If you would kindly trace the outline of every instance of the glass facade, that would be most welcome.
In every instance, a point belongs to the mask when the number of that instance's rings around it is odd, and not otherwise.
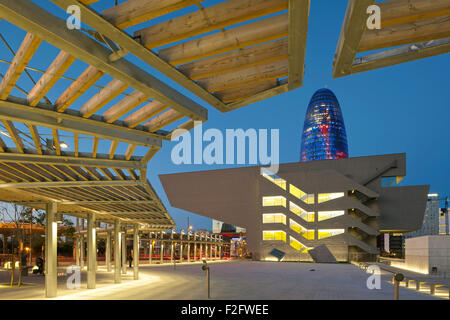
[[[348,158],[348,148],[346,132],[343,117],[338,100],[332,91],[328,89],[320,89],[312,97],[307,110],[302,137],[301,152],[300,161],[306,162],[307,161],[333,159]]]

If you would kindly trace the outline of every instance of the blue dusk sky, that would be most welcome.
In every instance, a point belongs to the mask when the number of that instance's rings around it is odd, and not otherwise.
[[[335,93],[341,106],[347,131],[350,157],[406,152],[407,156],[407,175],[400,185],[430,185],[430,192],[450,197],[450,157],[449,138],[450,102],[450,58],[448,54],[336,79],[332,79],[332,63],[347,5],[347,0],[313,0],[311,4],[304,83],[302,88],[223,114],[155,70],[130,56],[128,58],[209,110],[209,120],[203,125],[203,129],[216,128],[224,132],[228,129],[280,129],[280,163],[299,162],[301,136],[304,119],[309,100],[315,91],[326,86]],[[179,227],[185,229],[188,214],[194,228],[211,229],[211,220],[170,206],[158,177],[161,174],[228,168],[233,166],[219,165],[174,165],[171,160],[172,149],[176,142],[163,142],[163,148],[149,163],[148,178]],[[38,68],[47,68],[58,51],[44,43],[29,65]],[[0,30],[16,51],[26,33],[4,21],[0,21]],[[47,1],[34,1],[64,19],[66,13]],[[53,89],[48,96],[52,101],[67,87],[67,83]],[[11,60],[11,56],[4,44],[0,42],[0,59]],[[101,1],[92,7],[100,11],[106,4],[111,5],[112,1]],[[67,73],[80,74],[81,64],[75,64]],[[29,81],[22,76],[19,85],[30,89]],[[5,74],[7,66],[0,62],[0,73]],[[172,14],[159,19],[161,21],[176,16]],[[182,11],[184,13],[197,10],[193,7]],[[219,1],[204,1],[205,6]],[[102,78],[98,84],[108,83]],[[109,145],[105,145],[103,151],[107,152]],[[37,80],[39,73],[32,73]],[[12,93],[21,97],[19,92]]]

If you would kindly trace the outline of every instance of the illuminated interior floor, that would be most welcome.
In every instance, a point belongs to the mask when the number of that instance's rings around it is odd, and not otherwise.
[[[381,290],[369,290],[366,286],[366,282],[369,275],[355,266],[350,264],[279,263],[238,261],[234,262],[211,264],[211,294],[213,299],[334,299],[393,299],[393,286],[388,282],[392,275],[382,274]],[[81,290],[69,290],[66,286],[66,276],[59,276],[58,281],[58,299],[205,299],[205,273],[197,263],[191,265],[169,265],[157,267],[144,266],[140,267],[140,280],[134,281],[131,268],[122,278],[122,283],[115,285],[113,281],[113,273],[107,273],[101,266],[97,276],[97,289],[91,290],[86,289],[86,272],[82,273]],[[44,295],[44,276],[30,276],[25,282],[33,284],[19,288],[0,287],[0,299],[42,299]],[[427,299],[441,299],[424,293],[400,287],[400,299],[416,300]],[[3,270],[0,274],[1,283],[5,283],[8,275]]]

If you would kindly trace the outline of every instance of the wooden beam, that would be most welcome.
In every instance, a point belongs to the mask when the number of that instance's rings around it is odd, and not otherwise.
[[[94,158],[96,158],[97,154],[99,139],[98,137],[94,137],[93,143],[93,147],[92,156]]]
[[[274,88],[261,92],[250,97],[246,98],[243,100],[234,102],[227,105],[230,111],[233,110],[237,109],[244,106],[255,103],[259,101],[267,99],[272,97],[289,91],[287,83],[278,86]]]
[[[141,161],[144,163],[148,163],[156,154],[160,149],[161,148],[151,148],[142,159]]]
[[[150,65],[160,72],[166,75],[205,101],[221,111],[226,111],[225,105],[218,99],[199,86],[194,82],[162,59],[158,57],[158,55],[144,47],[139,41],[136,41],[125,32],[119,29],[106,20],[96,12],[87,7],[82,5],[76,0],[50,0],[54,3],[59,6],[64,10],[71,5],[78,5],[81,11],[81,17],[84,23],[88,25],[116,43],[121,48],[131,53],[144,62]],[[168,105],[172,105],[165,100],[154,98]],[[207,113],[201,116],[207,117]]]
[[[63,112],[94,84],[102,77],[104,73],[93,66],[89,66],[64,92],[56,101],[55,104],[56,110],[59,112]]]
[[[139,181],[127,180],[117,180],[113,181],[64,181],[46,182],[12,183],[0,184],[0,188],[42,188],[56,188],[79,187],[92,187],[119,186],[130,186],[143,185],[143,183]]]
[[[36,126],[28,124],[28,127],[36,148],[37,152],[42,155],[43,154],[41,144],[40,137]]]
[[[133,128],[151,118],[161,112],[168,109],[168,107],[157,101],[154,101],[150,103],[137,110],[126,118],[124,120],[125,125],[126,125],[131,128]]]
[[[287,9],[288,9],[288,0],[267,0],[263,1],[257,0],[230,0],[200,10],[195,12],[160,23],[135,32],[133,36],[141,38],[141,43],[149,49],[165,45],[174,42],[222,28],[235,24]]]
[[[114,79],[107,85],[91,98],[80,108],[80,112],[84,118],[88,118],[119,95],[121,93],[126,90],[128,86],[120,80]]]
[[[198,83],[203,86],[209,91],[214,92],[221,91],[242,86],[249,85],[254,83],[263,82],[288,76],[288,60],[281,60],[273,62],[267,64],[254,66],[236,71],[217,75],[209,78],[198,80]]]
[[[34,54],[37,50],[42,41],[41,39],[30,33],[28,33],[22,43],[5,75],[0,84],[0,99],[3,100],[7,99],[19,78],[22,73]]]
[[[1,137],[0,135],[0,152],[6,152],[7,148],[6,144],[5,143]]]
[[[126,160],[130,160],[134,151],[136,147],[136,145],[130,144],[130,146],[129,144],[125,153],[125,158]]]
[[[308,26],[310,4],[310,0],[289,0],[289,73],[288,84],[289,90],[293,90],[302,86],[304,73]]]
[[[136,90],[116,104],[107,110],[103,114],[103,118],[107,121],[105,122],[111,123],[118,119],[123,115],[127,113],[138,106],[149,98],[148,96]]]
[[[184,117],[184,115],[176,111],[176,110],[171,109],[153,118],[148,122],[144,124],[148,128],[150,132],[154,132],[169,124],[174,122]]]
[[[52,129],[52,133],[54,145],[56,152],[57,155],[60,156],[61,156],[61,150],[58,131],[57,129]]]
[[[72,64],[75,60],[75,58],[69,54],[63,51],[61,51],[49,67],[29,93],[27,97],[28,103],[31,106],[36,106],[50,90],[67,70]]]
[[[367,30],[362,39],[358,51],[360,52],[379,49],[386,48],[418,42],[450,37],[450,15],[413,22],[411,22],[399,25],[394,25],[389,27],[385,27],[379,30]]]
[[[17,148],[20,153],[24,153],[24,145],[22,140],[19,134],[12,121],[8,120],[2,120],[3,123],[8,132],[10,137],[13,141]]]
[[[354,63],[351,70],[351,74],[353,74],[390,66],[438,55],[448,53],[450,52],[450,38],[442,39],[413,44],[373,54],[355,59]]]
[[[245,68],[289,58],[288,57],[288,38],[282,39],[238,50],[189,63],[180,66],[178,69],[191,79],[196,80],[228,72],[236,71]]]
[[[78,133],[75,132],[74,135],[74,151],[75,157],[78,157],[79,155],[79,137]]]
[[[144,126],[139,130],[130,128],[117,124],[109,124],[100,120],[86,119],[73,112],[69,113],[60,113],[53,111],[51,106],[39,106],[32,108],[26,105],[26,101],[24,99],[9,97],[8,101],[0,101],[0,118],[15,121],[51,128],[93,136],[111,140],[115,139],[123,142],[149,146],[154,145],[161,146],[161,138],[154,134],[144,130]]]
[[[114,168],[113,167],[128,169],[140,169],[144,167],[139,161],[132,161],[123,159],[121,160],[116,159],[112,160],[109,160],[107,155],[100,155],[95,159],[91,157],[76,157],[69,155],[61,156],[51,155],[23,154],[7,152],[2,152],[0,155],[0,161],[28,163],[44,166],[60,166],[67,165],[99,168],[104,167]]]
[[[150,20],[175,11],[192,5],[196,3],[199,3],[204,0],[129,0],[102,11],[102,16],[107,20],[120,29],[124,29]]]
[[[230,29],[228,29],[222,32],[209,35],[159,50],[159,56],[166,61],[173,65],[178,65],[220,54],[234,50],[243,48],[255,45],[269,41],[287,37],[288,35],[288,14],[280,15]]]
[[[117,148],[118,144],[118,141],[117,140],[113,140],[111,143],[109,151],[109,158],[110,160],[114,159],[115,152]]]
[[[415,21],[438,17],[439,16],[450,15],[450,0],[392,0],[390,1],[382,2],[377,4],[381,10],[381,18],[382,16],[381,24],[382,28],[398,24],[402,24]]]
[[[368,16],[367,11],[368,7],[375,4],[376,0],[349,0],[345,18],[341,31],[333,63],[333,78],[349,74],[360,43],[366,28],[367,20]]]
[[[69,52],[75,57],[91,65],[134,88],[163,103],[177,110],[190,118],[202,120],[207,120],[207,109],[183,95],[157,78],[125,59],[110,62],[111,51],[103,45],[82,32],[77,30],[69,30],[66,25],[66,21],[57,17],[30,1],[24,0],[0,0],[0,17],[5,19],[19,27],[34,34],[40,38],[45,38],[47,42],[64,51]],[[82,7],[82,5],[76,0],[75,3]]]
[[[219,97],[223,101],[226,103],[237,101],[250,97],[258,93],[268,90],[277,86],[278,84],[278,79],[271,79],[271,80],[254,83],[236,88],[229,89],[221,91],[215,92],[215,95]]]

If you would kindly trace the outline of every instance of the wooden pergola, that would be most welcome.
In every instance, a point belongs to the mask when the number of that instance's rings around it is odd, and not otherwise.
[[[301,87],[303,80],[310,0],[229,0],[212,5],[210,0],[128,0],[97,13],[88,5],[102,1],[88,0],[50,0],[65,10],[69,5],[78,5],[81,9],[81,20],[100,34],[116,44],[118,48],[109,59],[115,60],[126,54],[131,54],[158,70],[219,110],[225,112]],[[155,23],[160,18],[169,13],[177,14],[176,18]]]
[[[416,60],[438,55],[450,52],[450,0],[392,0],[380,2],[373,0],[349,0],[348,6],[333,64],[333,77],[336,78]],[[368,30],[367,25],[368,16],[367,7],[377,4],[381,10],[381,29]],[[367,55],[357,57],[357,54],[363,52],[371,52]]]

